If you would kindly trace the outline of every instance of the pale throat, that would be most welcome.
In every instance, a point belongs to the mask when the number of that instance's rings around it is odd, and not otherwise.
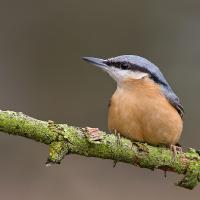
[[[127,70],[123,70],[112,67],[110,69],[106,70],[111,77],[117,82],[117,87],[124,87],[122,86],[127,85],[128,82],[137,81],[138,81],[145,78],[145,77],[149,77],[149,74],[144,72],[136,71]]]

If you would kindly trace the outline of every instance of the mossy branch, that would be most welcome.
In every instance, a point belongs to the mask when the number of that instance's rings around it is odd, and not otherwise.
[[[99,131],[95,138],[87,128],[80,128],[72,126],[68,126],[67,124],[56,124],[52,121],[47,122],[35,119],[27,116],[22,113],[19,113],[11,111],[0,111],[0,131],[10,134],[26,137],[45,144],[49,146],[49,155],[48,162],[56,163],[60,163],[66,154],[77,154],[90,157],[95,157],[128,163],[143,168],[147,168],[152,170],[159,169],[166,171],[172,171],[185,176],[177,185],[185,188],[192,189],[200,182],[200,154],[195,150],[190,148],[187,152],[174,156],[172,151],[165,147],[157,147],[151,146],[145,143],[133,142],[124,138],[119,138],[114,134],[107,134],[104,132]]]

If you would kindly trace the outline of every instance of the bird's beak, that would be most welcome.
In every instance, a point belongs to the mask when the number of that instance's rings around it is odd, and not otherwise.
[[[105,62],[106,60],[98,58],[92,57],[82,57],[82,59],[100,68],[104,69],[108,68],[108,66]]]

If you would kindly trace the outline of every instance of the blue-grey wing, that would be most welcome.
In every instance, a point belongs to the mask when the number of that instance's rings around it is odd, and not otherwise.
[[[184,110],[183,106],[180,101],[180,100],[175,94],[173,91],[168,91],[169,92],[164,92],[165,95],[169,102],[177,111],[181,117],[182,119],[184,116]],[[171,90],[171,88],[169,89]]]

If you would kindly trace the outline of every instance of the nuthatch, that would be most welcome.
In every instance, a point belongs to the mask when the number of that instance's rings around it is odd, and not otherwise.
[[[83,57],[84,60],[95,65],[108,73],[117,83],[117,88],[111,99],[110,99],[108,115],[108,126],[110,131],[117,131],[121,135],[135,141],[146,142],[155,145],[164,144],[171,147],[176,152],[176,147],[181,135],[183,127],[183,118],[184,112],[183,107],[178,97],[173,91],[157,66],[146,59],[135,55],[123,55],[117,57],[106,59],[102,59],[91,57]]]

